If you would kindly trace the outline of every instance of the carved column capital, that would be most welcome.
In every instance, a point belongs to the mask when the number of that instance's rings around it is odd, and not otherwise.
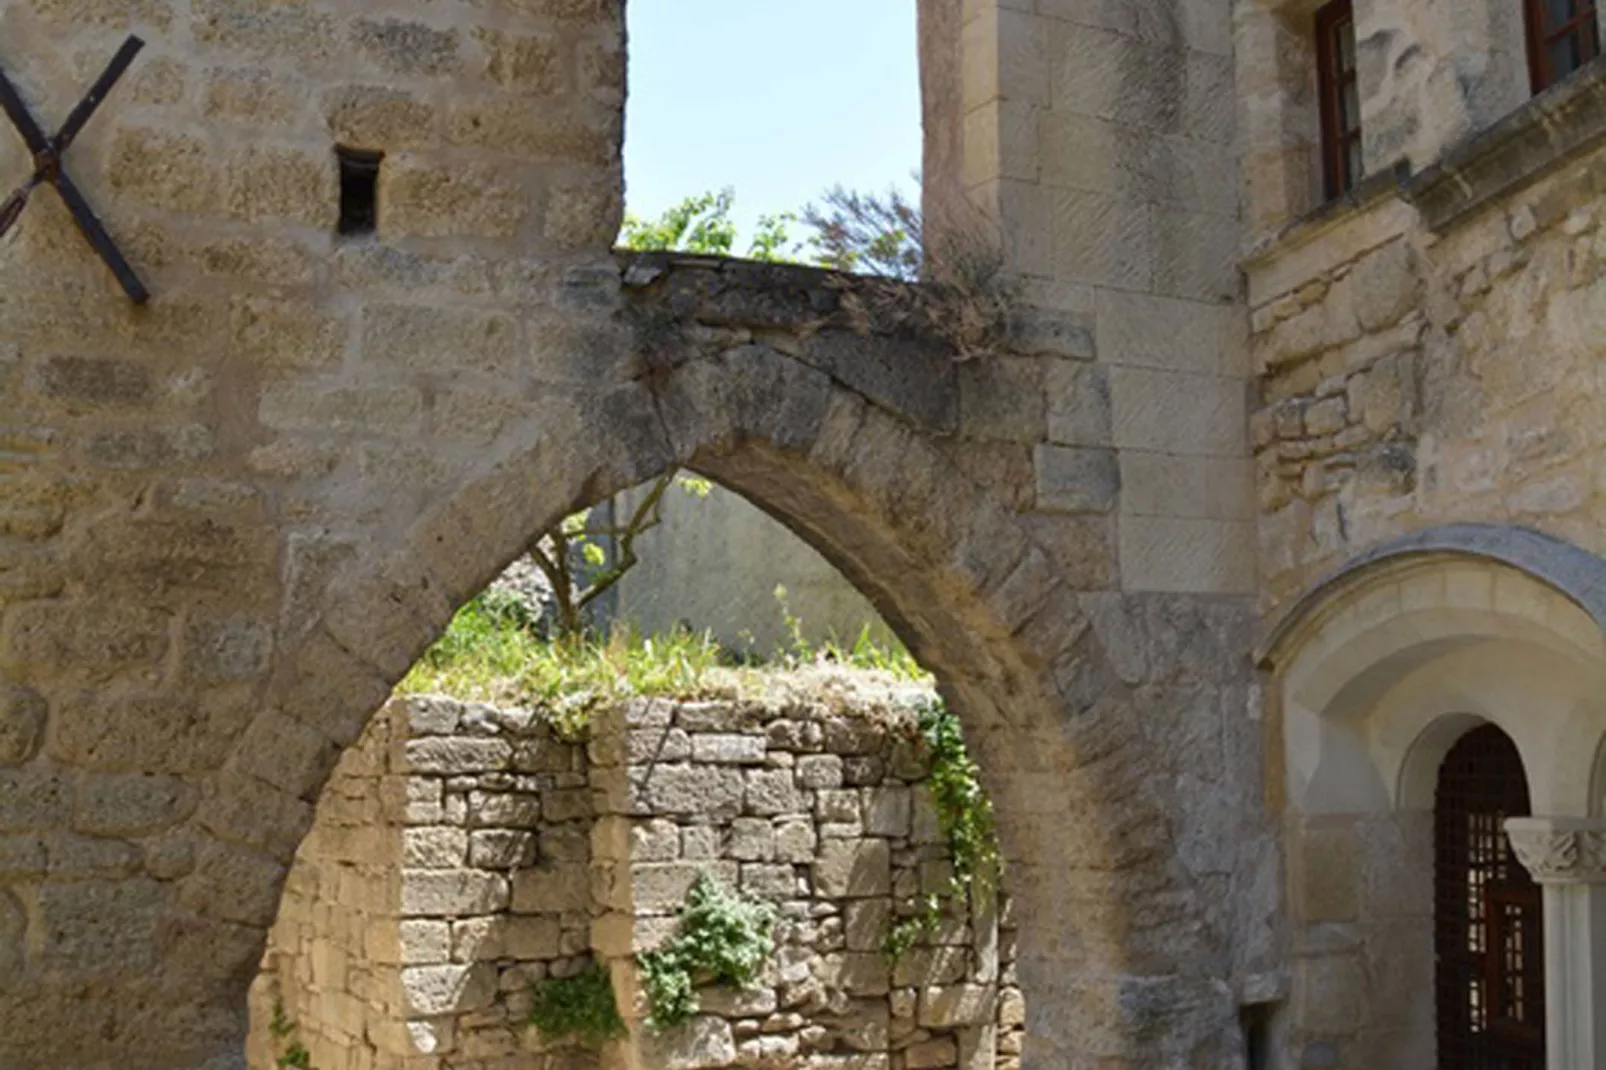
[[[1557,817],[1553,818],[1510,818],[1504,824],[1515,854],[1537,883],[1550,885],[1567,884],[1606,884],[1606,822],[1598,819]]]

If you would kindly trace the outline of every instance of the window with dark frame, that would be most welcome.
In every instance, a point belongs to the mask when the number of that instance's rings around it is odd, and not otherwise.
[[[1601,34],[1597,0],[1523,0],[1527,27],[1528,55],[1532,89],[1536,94],[1565,79],[1601,53]]]
[[[1315,25],[1321,122],[1321,142],[1325,197],[1330,200],[1346,193],[1359,182],[1364,172],[1361,135],[1361,120],[1356,69],[1356,34],[1351,0],[1333,0],[1316,11]]]
[[[377,227],[377,193],[379,170],[384,154],[378,151],[354,149],[337,145],[336,153],[339,164],[340,190],[340,206],[337,230],[339,234],[348,236],[374,233]]]
[[[1509,736],[1496,726],[1485,724],[1467,733],[1451,749],[1441,764],[1435,795],[1435,929],[1437,1070],[1545,1070],[1543,916],[1540,890],[1514,854],[1504,831],[1505,818],[1530,815],[1530,798],[1520,754]]]

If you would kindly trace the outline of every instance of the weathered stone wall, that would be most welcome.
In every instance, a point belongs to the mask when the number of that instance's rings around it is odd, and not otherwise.
[[[588,746],[564,743],[530,712],[421,696],[391,701],[343,759],[320,800],[315,824],[298,852],[253,996],[252,1066],[267,1069],[297,1039],[318,1067],[494,1070],[513,1058],[559,1070],[585,1070],[599,1055],[572,1045],[552,1045],[526,1026],[532,983],[573,973],[593,954],[613,967],[634,1036],[606,1053],[610,1065],[676,1068],[773,1065],[872,1070],[1008,1069],[1019,1064],[1024,1017],[1008,906],[947,913],[937,932],[892,964],[882,951],[890,926],[949,878],[948,851],[922,783],[928,775],[909,702],[921,692],[895,693],[829,675],[782,686],[766,698],[691,703],[640,699],[609,710],[596,723]],[[756,987],[744,992],[704,989],[700,1018],[660,1036],[642,1025],[643,1006],[632,1002],[635,952],[663,942],[692,882],[701,872],[777,908],[776,953]],[[276,1038],[269,1027],[275,998],[296,1030]]]
[[[1605,550],[1599,365],[1606,352],[1606,67],[1599,64],[1413,177],[1373,182],[1350,199],[1288,230],[1248,264],[1259,400],[1250,425],[1257,466],[1262,606],[1273,619],[1320,578],[1391,538],[1465,520],[1537,529],[1599,554]],[[1408,802],[1360,761],[1346,783],[1328,769],[1320,810],[1297,798],[1277,799],[1285,814],[1293,982],[1286,1037],[1289,1063],[1357,1068],[1428,1065],[1434,1053],[1433,986],[1431,800]],[[1482,612],[1542,597],[1495,579],[1487,567],[1435,578],[1449,601]],[[1440,596],[1426,578],[1416,588],[1376,591],[1354,612],[1372,624],[1423,613]],[[1394,673],[1372,672],[1369,695],[1408,677],[1421,689],[1425,658],[1402,629],[1374,648],[1394,661]],[[1290,780],[1314,744],[1289,733],[1284,759]],[[1431,711],[1433,717],[1467,713],[1463,702]],[[1282,710],[1272,727],[1283,738]]]
[[[1003,209],[1009,270],[1031,276],[1027,302],[1048,308],[999,353],[958,365],[941,343],[878,321],[858,332],[833,280],[809,271],[676,263],[639,273],[608,254],[619,216],[624,50],[620,0],[494,0],[472,5],[344,0],[108,4],[4,0],[0,60],[52,127],[129,29],[151,44],[69,153],[68,165],[155,295],[136,311],[111,284],[47,189],[0,249],[0,669],[5,685],[0,961],[0,1061],[22,1070],[218,1067],[240,1058],[247,995],[295,848],[336,759],[458,607],[559,518],[680,465],[708,474],[776,516],[842,571],[941,681],[983,764],[1015,871],[1030,1060],[1215,1065],[1241,1050],[1235,1005],[1274,966],[1258,729],[1247,650],[1253,583],[1242,384],[1243,322],[1232,265],[1233,212],[1211,174],[1231,156],[1225,4],[1061,5],[1044,15],[997,3],[963,5],[945,54],[963,82],[958,162]],[[377,235],[335,235],[335,143],[383,150]],[[1074,151],[1084,125],[1104,144],[1165,147],[1130,183],[1103,151]],[[84,814],[125,790],[137,819],[107,825]],[[22,178],[27,164],[10,134],[0,137],[0,172]]]
[[[1401,188],[1384,185],[1350,211],[1298,228],[1250,267],[1260,402],[1252,421],[1261,508],[1261,555],[1265,592],[1275,604],[1373,543],[1436,523],[1473,519],[1537,527],[1599,553],[1604,548],[1595,467],[1602,443],[1595,366],[1606,345],[1606,237],[1600,125],[1598,115],[1606,71],[1566,86],[1565,98],[1537,103],[1469,149],[1464,171],[1430,172]],[[1578,132],[1579,144],[1562,141],[1546,155],[1530,151],[1526,174],[1512,140],[1547,123]],[[1469,204],[1442,206],[1440,188],[1464,181]]]
[[[588,901],[591,799],[582,745],[565,743],[531,713],[422,697],[389,702],[344,756],[319,801],[315,822],[296,855],[253,997],[252,1067],[272,1068],[290,1041],[304,1044],[315,1067],[424,1067],[418,1056],[450,1056],[454,1070],[492,1070],[523,1052],[523,1065],[578,1070],[596,1065],[591,1053],[535,1043],[518,1028],[529,1009],[528,986],[549,976],[563,976],[587,962],[591,919]],[[288,1037],[275,1037],[270,1026],[274,999],[296,1029]]]

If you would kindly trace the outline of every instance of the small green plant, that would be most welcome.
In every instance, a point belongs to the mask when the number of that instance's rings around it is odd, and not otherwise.
[[[948,901],[988,902],[996,893],[1005,866],[997,844],[994,810],[979,780],[979,770],[965,746],[959,717],[934,699],[921,710],[919,723],[922,739],[931,761],[931,773],[927,785],[940,829],[944,834],[952,865],[952,877],[945,889],[921,897],[913,914],[892,926],[884,942],[885,953],[895,960],[920,940],[934,934]]]
[[[655,1030],[666,1030],[690,1020],[699,1010],[695,987],[707,983],[745,987],[752,983],[774,950],[773,931],[776,916],[772,907],[727,890],[707,874],[700,875],[694,883],[681,910],[675,935],[659,948],[638,954],[641,981],[649,1006],[648,1024]]]
[[[288,1015],[281,999],[275,999],[269,1023],[269,1033],[283,1049],[275,1060],[275,1065],[283,1070],[313,1070],[310,1053],[298,1037],[298,1025]]]
[[[592,962],[579,972],[568,977],[547,979],[532,986],[532,1007],[528,1021],[548,1039],[575,1038],[589,1046],[599,1046],[609,1040],[628,1035],[627,1027],[619,1012],[608,973],[601,965]]]

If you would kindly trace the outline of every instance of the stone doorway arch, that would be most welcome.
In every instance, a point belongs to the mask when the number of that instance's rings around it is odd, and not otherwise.
[[[1493,725],[1511,739],[1527,777],[1533,815],[1506,821],[1511,848],[1544,890],[1547,1048],[1552,1067],[1589,1067],[1597,1051],[1591,1002],[1599,970],[1577,925],[1598,892],[1599,868],[1586,846],[1599,832],[1592,815],[1591,786],[1606,720],[1601,700],[1606,649],[1598,591],[1606,565],[1582,550],[1535,531],[1471,524],[1431,529],[1376,548],[1316,586],[1276,624],[1260,656],[1273,675],[1290,859],[1289,898],[1295,977],[1288,1024],[1292,1057],[1349,1067],[1434,1065],[1433,822],[1441,766],[1458,742],[1482,725]]]

